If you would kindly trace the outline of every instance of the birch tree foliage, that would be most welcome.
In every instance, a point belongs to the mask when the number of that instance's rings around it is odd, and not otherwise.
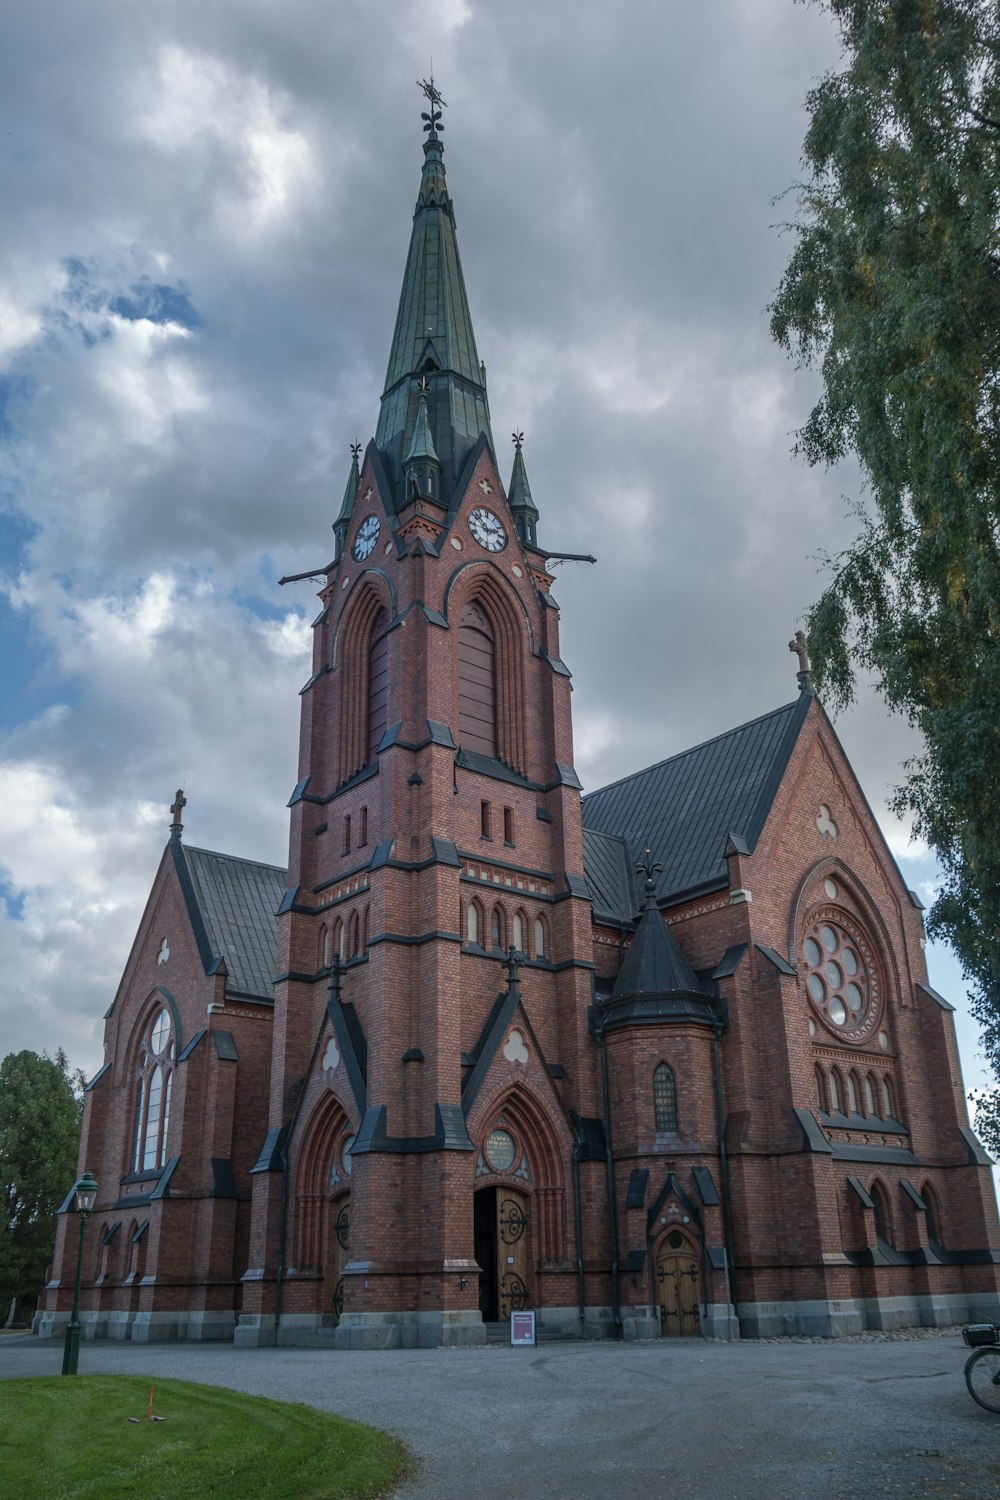
[[[832,465],[853,454],[866,481],[853,545],[826,560],[823,591],[807,617],[817,687],[835,712],[852,701],[857,673],[872,674],[887,704],[907,717],[922,736],[922,754],[908,765],[894,804],[936,852],[945,878],[927,927],[953,944],[973,987],[972,1010],[984,1028],[983,1050],[1000,1078],[1000,9],[995,0],[817,0],[840,28],[841,63],[808,94],[802,181],[793,187],[792,251],[769,314],[777,344],[821,376],[821,394],[798,434],[797,450],[811,464]],[[993,1150],[1000,1150],[1000,1105],[996,1094],[979,1108],[976,1124]]]

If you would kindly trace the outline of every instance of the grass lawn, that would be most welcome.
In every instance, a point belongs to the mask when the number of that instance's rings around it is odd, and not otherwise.
[[[0,1500],[202,1500],[206,1497],[236,1496],[248,1500],[367,1500],[387,1494],[411,1469],[404,1445],[384,1434],[325,1412],[184,1381],[86,1375],[0,1381]],[[147,1421],[150,1383],[154,1386],[153,1412],[164,1421]]]

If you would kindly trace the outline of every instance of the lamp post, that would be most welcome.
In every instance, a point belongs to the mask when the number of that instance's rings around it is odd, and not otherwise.
[[[80,1331],[79,1313],[84,1241],[86,1222],[94,1208],[98,1192],[98,1184],[88,1170],[76,1184],[74,1192],[74,1207],[79,1217],[80,1223],[74,1297],[71,1319],[66,1329],[62,1369],[62,1375],[77,1374]]]

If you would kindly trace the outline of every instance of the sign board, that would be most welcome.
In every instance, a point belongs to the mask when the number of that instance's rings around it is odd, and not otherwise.
[[[532,1346],[536,1344],[535,1311],[517,1311],[510,1314],[511,1324],[510,1336],[511,1346]]]

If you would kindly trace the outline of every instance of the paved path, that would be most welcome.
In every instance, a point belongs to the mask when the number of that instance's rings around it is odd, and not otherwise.
[[[916,1341],[815,1344],[722,1344],[690,1339],[640,1345],[558,1344],[527,1350],[503,1348],[372,1353],[292,1350],[236,1350],[229,1346],[83,1344],[80,1371],[183,1378],[305,1403],[387,1429],[401,1437],[421,1461],[417,1477],[398,1492],[398,1500],[634,1500],[692,1496],[702,1500],[856,1500],[862,1496],[989,1500],[1000,1498],[1000,1418],[978,1408],[966,1392],[962,1371],[966,1352],[958,1335]],[[0,1338],[0,1378],[58,1373],[62,1357],[59,1341]]]

